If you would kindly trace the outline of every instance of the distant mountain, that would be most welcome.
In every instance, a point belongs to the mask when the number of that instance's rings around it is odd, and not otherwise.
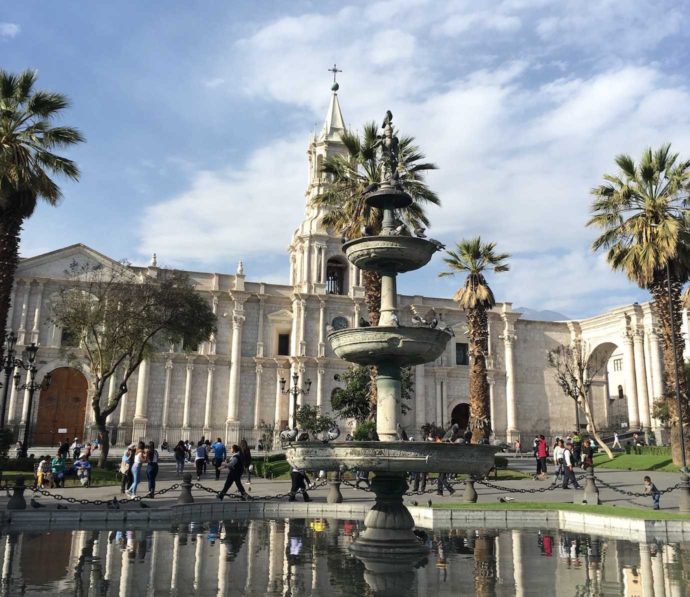
[[[518,307],[513,310],[522,313],[522,319],[542,321],[563,321],[571,319],[570,317],[561,313],[549,310],[537,310],[526,307]]]

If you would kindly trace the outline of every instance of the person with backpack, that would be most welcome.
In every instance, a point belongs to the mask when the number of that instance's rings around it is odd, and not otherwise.
[[[203,474],[206,461],[208,456],[205,445],[204,441],[200,440],[197,445],[195,452],[195,464],[197,476],[197,481],[201,480],[201,475]]]
[[[296,494],[301,491],[304,501],[307,502],[312,501],[307,492],[307,486],[310,485],[310,481],[305,471],[295,466],[293,466],[291,470],[291,480],[292,482],[290,491],[288,494],[288,501],[294,502],[296,498]]]
[[[243,468],[242,459],[240,453],[239,445],[233,444],[231,448],[231,454],[229,462],[223,466],[228,469],[228,475],[224,486],[216,498],[222,501],[229,490],[234,482],[241,495],[242,499],[246,500],[248,496],[242,484],[241,479]]]
[[[181,439],[176,445],[173,450],[175,458],[176,464],[176,473],[179,478],[183,474],[187,451],[185,444]]]

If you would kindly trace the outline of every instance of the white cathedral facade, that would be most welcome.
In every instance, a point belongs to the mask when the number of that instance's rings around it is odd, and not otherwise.
[[[247,280],[241,264],[235,274],[188,272],[198,291],[209,301],[218,318],[217,333],[192,354],[179,349],[155,354],[141,366],[119,406],[109,419],[117,445],[142,438],[158,442],[219,436],[233,442],[243,437],[253,443],[267,427],[283,428],[291,416],[291,399],[281,391],[280,380],[298,374],[300,387],[311,379],[311,391],[296,402],[318,405],[325,413],[331,410],[331,394],[339,385],[334,376],[349,366],[334,355],[326,339],[326,327],[342,317],[353,327],[366,311],[360,271],[347,262],[341,251],[341,238],[321,226],[322,213],[311,206],[311,199],[322,190],[324,181],[320,173],[323,157],[343,150],[339,135],[345,128],[337,93],[333,92],[323,130],[308,141],[309,181],[306,193],[306,213],[289,246],[289,285]],[[520,437],[527,440],[537,433],[560,435],[575,429],[576,411],[574,402],[564,397],[546,364],[547,351],[581,337],[591,352],[608,361],[606,370],[595,383],[590,398],[600,428],[627,427],[659,430],[659,422],[652,418],[653,399],[661,395],[663,370],[657,324],[649,303],[628,305],[584,320],[557,322],[526,320],[507,303],[499,303],[489,315],[490,330],[488,372],[491,394],[491,416],[495,439],[511,442]],[[53,446],[63,437],[95,438],[92,414],[86,399],[88,375],[70,367],[61,348],[69,339],[47,319],[58,287],[69,283],[64,273],[72,261],[114,264],[113,260],[84,245],[75,245],[22,260],[18,268],[7,327],[18,334],[18,350],[33,342],[40,344],[37,380],[52,372],[52,385],[37,392],[31,414],[27,391],[10,390],[7,410],[9,423],[20,432],[31,419],[32,446]],[[399,296],[401,323],[410,322],[412,305],[422,309],[434,308],[446,322],[453,322],[455,337],[439,360],[414,368],[414,397],[402,422],[409,435],[418,436],[421,425],[430,421],[446,427],[453,421],[465,425],[468,415],[468,356],[464,314],[449,297]],[[147,268],[133,268],[143,275],[156,275],[156,261]],[[688,326],[684,312],[684,333]]]

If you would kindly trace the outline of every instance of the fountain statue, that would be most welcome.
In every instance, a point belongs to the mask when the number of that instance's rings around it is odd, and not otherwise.
[[[401,368],[433,361],[441,355],[452,335],[452,330],[437,328],[437,322],[418,318],[415,326],[401,326],[397,303],[396,278],[398,274],[423,268],[443,245],[436,240],[423,238],[423,232],[415,236],[401,234],[401,223],[396,216],[396,210],[409,206],[413,200],[405,191],[398,160],[398,141],[392,129],[392,113],[388,111],[383,123],[383,132],[377,145],[382,165],[381,181],[369,186],[365,199],[370,206],[381,209],[383,214],[382,230],[380,236],[365,236],[345,243],[342,248],[349,261],[360,269],[378,272],[381,276],[381,295],[380,318],[377,326],[335,329],[327,337],[335,354],[348,362],[377,367],[377,402],[376,429],[380,442],[302,443],[288,447],[287,458],[292,464],[309,469],[337,471],[358,468],[376,473],[371,486],[377,498],[365,519],[366,529],[350,548],[359,556],[381,558],[387,555],[421,557],[428,551],[413,533],[414,523],[410,513],[403,503],[403,496],[407,489],[406,472],[443,472],[485,475],[494,464],[495,446],[399,441],[401,410]]]

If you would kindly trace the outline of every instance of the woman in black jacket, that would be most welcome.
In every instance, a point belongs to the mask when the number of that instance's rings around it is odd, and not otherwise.
[[[248,444],[245,439],[242,439],[240,443],[240,455],[244,469],[247,473],[248,479],[247,483],[249,491],[251,488],[251,453]]]

